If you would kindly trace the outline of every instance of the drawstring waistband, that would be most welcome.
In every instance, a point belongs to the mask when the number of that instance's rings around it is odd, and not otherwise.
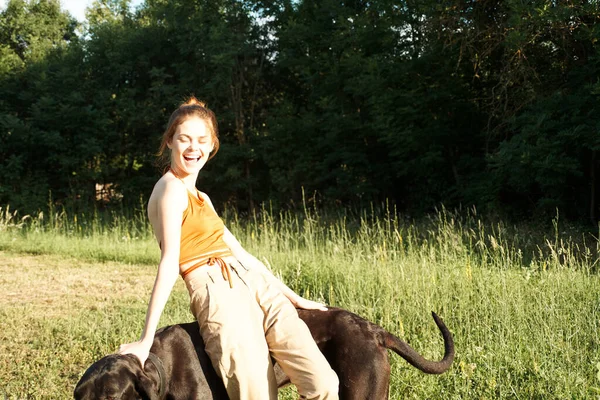
[[[212,266],[216,264],[220,266],[223,278],[229,282],[230,288],[233,288],[233,283],[231,278],[231,274],[229,265],[220,257],[209,257],[207,263],[201,262],[196,264],[184,271],[181,275],[184,280],[187,275],[198,268],[204,265]]]
[[[218,257],[211,257],[208,261],[207,265],[211,266],[212,265],[217,264],[221,267],[221,271],[224,279],[228,281],[229,283],[230,288],[233,288],[233,285],[229,266],[222,258]]]

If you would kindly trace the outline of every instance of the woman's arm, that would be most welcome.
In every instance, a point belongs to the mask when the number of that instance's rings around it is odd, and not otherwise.
[[[292,303],[296,308],[307,309],[316,309],[326,311],[327,308],[324,304],[306,299],[300,296],[279,279],[273,275],[271,271],[259,260],[244,249],[239,242],[229,230],[225,227],[224,238],[223,238],[225,242],[231,250],[235,258],[237,258],[244,266],[255,269],[261,273],[270,281],[277,285],[281,291]]]
[[[269,281],[275,284],[281,291],[291,302],[296,308],[307,309],[316,309],[326,311],[327,308],[324,304],[306,299],[300,296],[276,277],[272,273],[262,262],[245,250],[231,232],[225,226],[223,240],[232,252],[235,258],[239,260],[244,266],[259,271]],[[201,193],[204,199],[210,207],[215,210],[209,197],[205,193]]]
[[[135,354],[143,367],[153,342],[156,330],[160,317],[169,297],[179,272],[179,260],[182,214],[187,204],[187,194],[181,191],[187,190],[180,182],[172,180],[170,181],[160,182],[157,188],[155,207],[149,207],[149,213],[154,212],[154,215],[150,218],[157,237],[161,242],[161,258],[148,306],[145,323],[140,339],[136,342],[120,345],[119,354]]]

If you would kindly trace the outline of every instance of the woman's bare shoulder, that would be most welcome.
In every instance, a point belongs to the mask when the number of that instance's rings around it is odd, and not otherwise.
[[[155,213],[161,203],[168,202],[171,207],[184,208],[187,206],[187,190],[184,184],[178,179],[171,174],[164,174],[157,182],[154,187],[148,202],[148,209],[149,213]]]
[[[160,178],[155,185],[152,192],[151,197],[160,198],[164,196],[179,195],[185,194],[187,190],[184,185],[182,181],[175,177],[171,174],[167,173]]]

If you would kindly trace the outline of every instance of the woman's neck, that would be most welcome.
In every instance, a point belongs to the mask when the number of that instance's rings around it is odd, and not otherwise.
[[[188,189],[189,190],[193,192],[197,189],[196,188],[195,184],[198,176],[198,174],[183,174],[171,166],[170,170],[176,178],[180,179]]]

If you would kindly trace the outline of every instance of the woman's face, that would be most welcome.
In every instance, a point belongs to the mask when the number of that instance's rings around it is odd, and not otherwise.
[[[171,140],[167,145],[171,151],[171,167],[175,169],[178,175],[184,175],[197,174],[204,165],[208,159],[209,155],[213,148],[213,142],[210,129],[205,121],[197,117],[188,117],[177,128]]]

